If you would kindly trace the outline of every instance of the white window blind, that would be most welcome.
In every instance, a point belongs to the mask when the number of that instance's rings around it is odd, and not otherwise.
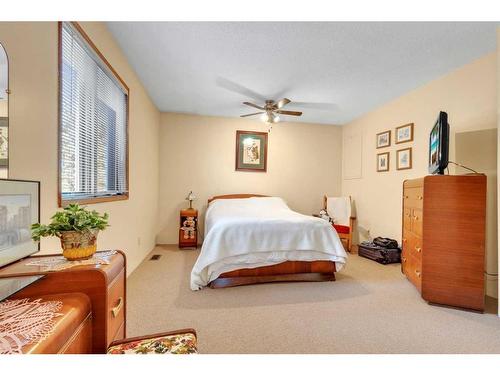
[[[128,90],[113,73],[106,64],[71,23],[63,22],[61,30],[60,112],[60,187],[62,200],[82,200],[123,195],[128,195],[127,160],[127,122]]]

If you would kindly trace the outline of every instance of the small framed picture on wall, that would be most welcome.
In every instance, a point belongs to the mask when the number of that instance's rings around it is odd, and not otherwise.
[[[397,170],[401,170],[410,169],[412,168],[412,149],[411,147],[409,148],[402,149],[397,151],[396,164]]]
[[[413,137],[414,125],[415,124],[411,123],[396,128],[396,138],[395,143],[398,144],[413,141]]]
[[[377,154],[377,172],[382,172],[389,171],[390,152],[385,152],[385,153],[381,153]]]
[[[260,132],[242,131],[238,130],[236,133],[236,144],[235,167],[235,171],[242,171],[265,172],[267,171],[267,151],[268,133]]]
[[[389,147],[391,144],[391,130],[383,132],[377,134],[376,137],[376,148],[380,148]]]

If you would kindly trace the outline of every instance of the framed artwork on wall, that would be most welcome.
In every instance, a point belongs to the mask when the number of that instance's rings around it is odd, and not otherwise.
[[[377,172],[382,172],[389,171],[390,152],[385,152],[385,153],[381,153],[377,154]]]
[[[376,137],[376,148],[380,148],[389,147],[391,144],[391,130],[383,132],[377,134]]]
[[[39,181],[32,181],[0,179],[0,267],[32,254],[39,250],[39,242],[34,242],[31,238],[31,225],[39,222],[40,202],[39,203],[40,185]]]
[[[268,133],[264,132],[243,131],[239,130],[236,133],[236,144],[235,167],[235,171],[242,171],[267,172],[267,151]]]
[[[411,147],[409,148],[402,149],[397,151],[396,164],[397,170],[401,170],[410,169],[412,168],[412,149]]]
[[[413,140],[413,136],[414,126],[413,122],[396,128],[395,141],[396,145],[397,144],[414,141]]]

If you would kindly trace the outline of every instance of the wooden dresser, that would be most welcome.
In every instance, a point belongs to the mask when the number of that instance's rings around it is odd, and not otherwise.
[[[478,174],[460,176],[440,175],[427,176],[423,178],[405,181],[403,185],[402,256],[402,271],[421,293],[422,297],[430,303],[447,305],[482,311],[484,310],[484,277],[486,202],[486,176]]]
[[[54,320],[54,327],[48,336],[22,348],[22,354],[85,354],[92,353],[92,322],[91,303],[89,298],[85,294],[79,293],[66,293],[64,294],[55,294],[47,296],[37,296],[42,302],[51,301],[58,301],[62,303],[62,309],[58,311],[58,315]],[[8,299],[15,300],[15,296]]]
[[[82,265],[58,271],[45,272],[41,267],[25,264],[35,259],[40,259],[40,256],[28,257],[0,269],[0,277],[7,278],[38,275],[44,275],[41,279],[37,281],[11,296],[10,299],[33,298],[38,296],[65,293],[83,293],[89,297],[92,308],[92,353],[106,353],[107,348],[112,341],[125,338],[126,326],[126,259],[123,252],[119,251],[110,257],[110,265]]]

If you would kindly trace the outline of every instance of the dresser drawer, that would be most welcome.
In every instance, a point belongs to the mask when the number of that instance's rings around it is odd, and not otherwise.
[[[410,188],[405,188],[404,191],[403,197],[404,203],[404,207],[419,208],[421,209],[423,206],[423,187],[414,187]]]
[[[423,217],[423,211],[420,209],[414,209],[412,210],[411,225],[411,231],[416,235],[420,237],[422,237]]]
[[[408,247],[410,255],[412,255],[421,265],[422,259],[422,250],[423,252],[422,245],[422,238],[416,235],[411,235],[411,239]]]
[[[125,323],[123,322],[121,326],[119,328],[115,335],[112,339],[111,342],[124,339],[126,337],[125,332]]]
[[[407,208],[405,207],[403,211],[403,229],[409,231],[411,230],[412,214],[412,210],[411,208]]]
[[[421,291],[422,277],[421,266],[421,262],[417,259],[411,255],[409,255],[407,261],[409,265],[406,272],[405,273],[408,278],[415,286],[419,291]]]
[[[91,315],[90,312],[87,318],[75,332],[72,337],[60,351],[59,353],[64,354],[73,354],[92,353],[92,322]]]
[[[403,249],[401,256],[402,271],[406,276],[409,271],[409,266],[410,268],[409,261],[409,255]]]
[[[124,321],[126,304],[125,297],[125,270],[122,270],[110,284],[108,288],[107,315],[108,315],[107,334],[107,344],[109,344],[112,340],[116,338],[118,332],[123,325]]]
[[[402,246],[402,251],[407,253],[408,254],[410,248],[410,244],[412,233],[410,229],[404,228],[403,227]]]

